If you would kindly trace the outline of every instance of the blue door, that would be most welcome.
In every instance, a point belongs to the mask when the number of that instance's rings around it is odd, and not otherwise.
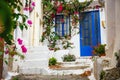
[[[100,32],[100,20],[99,11],[91,11],[90,12],[86,12],[82,13],[86,15],[85,16],[84,18],[80,23],[80,46],[81,56],[92,56],[92,47],[97,45],[97,44],[101,43]]]

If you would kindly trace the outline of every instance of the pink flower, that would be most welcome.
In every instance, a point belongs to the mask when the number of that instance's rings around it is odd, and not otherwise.
[[[18,41],[22,39],[18,38],[17,41]]]
[[[7,48],[6,47],[5,54],[8,54],[9,53],[9,49]]]
[[[63,9],[63,8],[62,4],[60,4],[57,9],[57,13],[61,13]]]
[[[27,52],[27,48],[23,45],[21,47],[23,53],[26,53]]]
[[[55,14],[51,14],[51,18],[54,18],[55,16]]]
[[[31,4],[34,8],[35,6],[35,2],[32,2],[32,4]]]
[[[27,7],[25,7],[24,10],[27,11],[30,9]]]
[[[27,23],[31,26],[32,25],[32,21],[30,20],[28,20]]]
[[[98,9],[102,6],[99,5],[96,5],[95,8]]]
[[[22,45],[23,39],[22,41],[19,37],[18,40],[17,40],[19,45]]]
[[[33,9],[32,7],[29,7],[29,8],[30,13]]]
[[[77,11],[74,12],[75,16],[76,15],[80,13]]]

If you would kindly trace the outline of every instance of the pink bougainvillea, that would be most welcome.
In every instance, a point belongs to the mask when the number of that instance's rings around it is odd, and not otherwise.
[[[23,41],[23,39],[22,41],[19,37],[18,40],[17,40],[19,45],[22,45]]]
[[[8,54],[9,53],[9,49],[7,48],[6,47],[5,54]]]
[[[35,2],[32,2],[31,4],[34,8],[35,6]]]
[[[75,16],[76,15],[80,13],[77,11],[74,12]]]
[[[61,13],[63,9],[63,8],[62,4],[60,4],[57,9],[57,13]]]
[[[32,21],[30,20],[28,20],[27,23],[31,26],[32,25]]]
[[[98,9],[102,6],[99,5],[96,5],[95,8]]]
[[[21,47],[23,53],[26,53],[27,52],[27,48],[23,45]]]
[[[23,39],[22,41],[19,37],[17,40],[19,45],[21,45],[22,52],[25,53],[27,52],[27,48],[23,45]]]
[[[27,11],[30,9],[27,7],[25,7],[24,10]]]
[[[29,7],[29,8],[30,13],[33,9],[32,7]]]
[[[55,16],[55,14],[51,14],[51,18],[54,18]]]

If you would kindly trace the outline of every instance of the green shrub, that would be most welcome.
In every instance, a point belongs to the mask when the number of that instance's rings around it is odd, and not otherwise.
[[[93,47],[93,52],[92,50],[93,54],[100,56],[98,55],[105,54],[105,48],[106,44],[100,44],[98,45]]]
[[[76,59],[76,57],[75,56],[71,54],[66,54],[68,55],[64,55],[62,58],[64,62],[69,62],[77,60]]]
[[[49,66],[54,65],[58,64],[57,63],[57,59],[53,57],[51,58],[49,58]]]
[[[104,80],[105,73],[106,72],[102,70],[100,74],[100,80]]]

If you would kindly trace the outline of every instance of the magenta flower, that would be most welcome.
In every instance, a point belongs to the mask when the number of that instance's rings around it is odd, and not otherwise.
[[[27,48],[23,45],[21,47],[23,53],[26,53],[27,52]]]
[[[30,20],[28,20],[27,23],[31,26],[32,25],[32,21]]]
[[[25,7],[24,10],[27,11],[30,9],[27,7]]]
[[[19,37],[18,40],[17,40],[19,45],[22,45],[23,39],[22,41]]]
[[[9,53],[9,49],[7,48],[6,47],[5,54],[8,54]]]
[[[76,15],[80,13],[77,11],[74,12],[75,16]]]
[[[98,9],[102,6],[99,5],[96,5],[95,8]]]
[[[54,18],[55,16],[55,14],[51,14],[51,18]]]
[[[29,8],[30,13],[33,9],[32,7],[29,7]]]
[[[31,4],[34,8],[35,6],[35,2],[32,2],[32,4]]]
[[[63,9],[63,8],[62,4],[60,4],[57,9],[57,13],[61,13]]]

